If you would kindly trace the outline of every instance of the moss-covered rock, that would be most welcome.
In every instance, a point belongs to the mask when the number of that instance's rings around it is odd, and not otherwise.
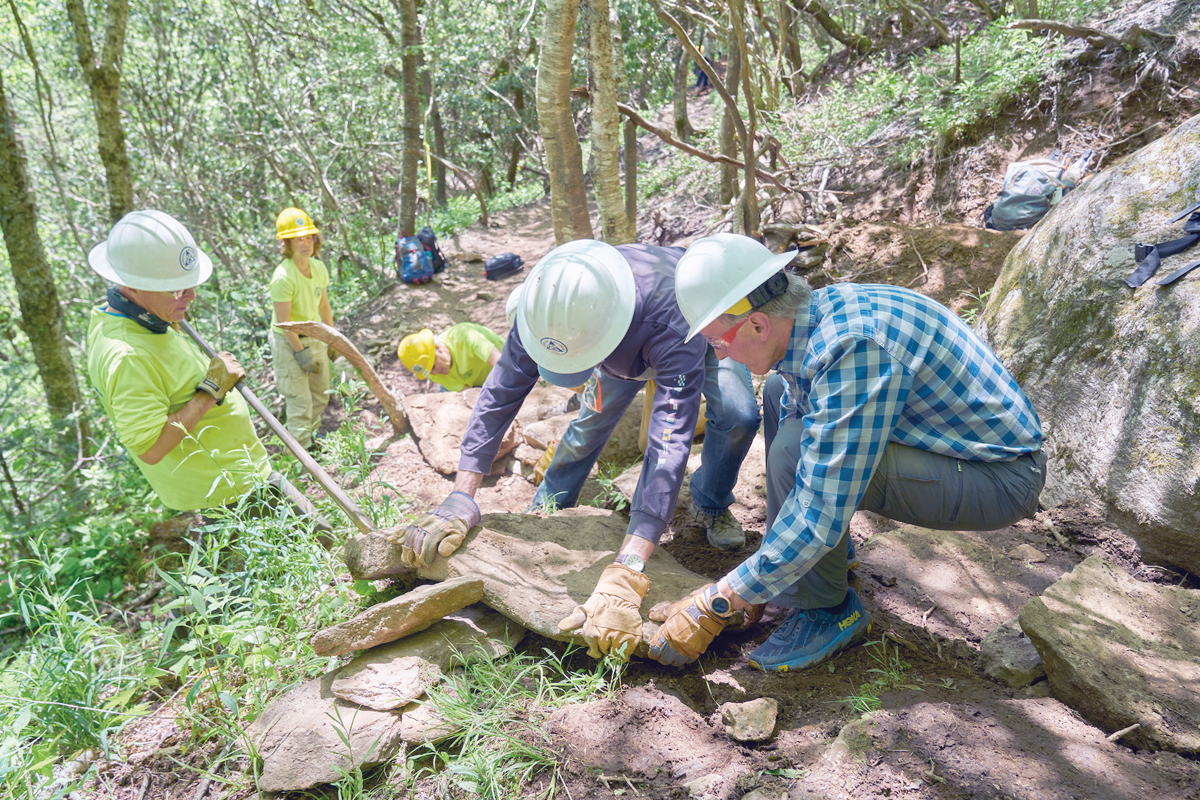
[[[1200,117],[1195,117],[1159,140],[1085,182],[1037,224],[1011,252],[980,323],[981,332],[1033,400],[1048,436],[1049,473],[1042,501],[1047,506],[1078,499],[1099,506],[1141,544],[1144,560],[1200,571],[1200,271],[1166,288],[1155,282],[1200,255],[1198,248],[1164,259],[1158,274],[1136,291],[1123,286],[1122,279],[1134,270],[1133,244],[1163,242],[1183,235],[1183,221],[1168,225],[1168,219],[1200,198]]]

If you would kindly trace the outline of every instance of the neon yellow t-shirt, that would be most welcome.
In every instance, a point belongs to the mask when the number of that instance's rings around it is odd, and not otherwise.
[[[211,508],[237,500],[271,472],[267,454],[254,429],[247,404],[236,390],[228,393],[223,404],[209,409],[193,432],[157,464],[148,464],[139,457],[156,442],[169,415],[181,409],[195,394],[195,388],[206,373],[209,360],[187,336],[172,329],[163,334],[152,333],[126,317],[107,313],[95,308],[89,321],[87,348],[89,378],[116,429],[120,440],[165,506],[179,511]]]
[[[438,337],[447,345],[451,353],[452,360],[449,372],[443,375],[431,374],[430,379],[450,391],[460,391],[465,388],[482,386],[493,367],[487,362],[493,349],[502,350],[505,341],[489,328],[476,323],[464,322],[453,326]]]
[[[291,314],[288,320],[278,320],[272,304],[272,326],[280,322],[303,321],[320,321],[319,306],[323,293],[329,285],[329,278],[326,266],[318,259],[309,260],[311,277],[305,277],[296,267],[291,258],[285,258],[274,270],[269,285],[269,291],[272,302],[291,302]]]

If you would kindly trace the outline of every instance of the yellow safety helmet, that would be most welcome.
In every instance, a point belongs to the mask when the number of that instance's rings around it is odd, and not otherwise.
[[[312,221],[309,215],[299,208],[290,207],[285,209],[278,215],[276,223],[278,240],[293,238],[310,234],[319,235],[319,230]]]
[[[419,379],[429,379],[435,360],[435,338],[433,332],[426,328],[416,333],[408,335],[401,340],[398,349],[398,355],[403,365],[408,369]]]

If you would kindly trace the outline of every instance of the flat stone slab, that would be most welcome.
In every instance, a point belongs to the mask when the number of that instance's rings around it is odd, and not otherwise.
[[[510,654],[526,631],[518,624],[493,611],[474,606],[446,616],[440,622],[418,633],[365,651],[337,672],[331,691],[339,698],[377,710],[388,710],[401,707],[419,698],[455,666],[475,660],[497,658]]]
[[[538,634],[561,641],[574,641],[583,645],[583,639],[560,632],[556,624],[589,598],[604,568],[611,563],[626,533],[627,522],[612,511],[582,507],[565,509],[545,518],[527,514],[488,514],[468,536],[460,549],[447,559],[438,558],[431,567],[419,570],[420,576],[439,581],[461,576],[477,576],[483,579],[483,602]],[[647,560],[646,571],[652,585],[642,605],[643,617],[658,602],[677,600],[712,581],[683,567],[661,547]],[[647,620],[643,624],[643,641],[634,653],[643,657],[648,651],[647,643],[659,626]]]
[[[443,474],[449,475],[457,472],[463,431],[466,430],[472,410],[481,390],[473,388],[458,392],[442,392],[406,395],[403,399],[404,411],[412,428],[422,456],[432,467]],[[496,459],[497,467],[502,458],[524,440],[521,431],[521,423],[518,418],[506,433]]]
[[[1137,748],[1195,754],[1200,750],[1200,594],[1194,590],[1139,582],[1103,558],[1094,555],[1021,609],[1020,624],[1040,654],[1054,694],[1108,734],[1136,724],[1140,726],[1120,739]]]
[[[317,655],[333,656],[371,647],[398,639],[429,627],[446,615],[479,601],[483,596],[483,580],[475,576],[457,576],[436,584],[421,586],[397,598],[372,606],[351,619],[318,632],[309,641]]]

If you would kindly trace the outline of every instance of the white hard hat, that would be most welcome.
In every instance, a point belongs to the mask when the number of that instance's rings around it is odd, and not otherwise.
[[[114,225],[106,241],[100,243],[89,252],[88,261],[93,270],[107,280],[122,286],[147,291],[177,291],[197,286],[210,278],[213,263],[197,246],[192,236],[180,222],[169,215],[156,210],[141,210],[128,213]]]
[[[521,291],[523,284],[519,284],[510,294],[506,302],[506,310],[505,312],[507,321],[510,328],[514,325],[517,312],[517,304],[519,301]]]
[[[535,266],[524,282],[517,304],[517,328],[524,347],[539,366],[554,373],[569,374],[591,369],[610,355],[627,333],[636,302],[636,290],[632,271],[627,261],[613,246],[595,240],[585,239],[570,242],[554,249]]]
[[[763,244],[747,236],[730,233],[720,233],[697,240],[691,245],[677,263],[675,275],[675,292],[679,307],[689,325],[687,340],[724,313],[745,313],[753,308],[754,304],[742,303],[752,292],[791,262],[796,255],[795,250],[775,255]]]

